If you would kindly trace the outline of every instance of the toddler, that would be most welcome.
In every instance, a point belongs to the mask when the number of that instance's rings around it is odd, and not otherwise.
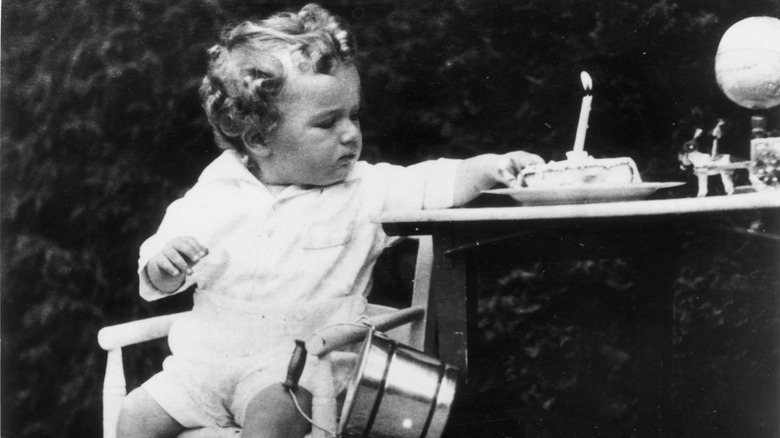
[[[172,354],[164,362],[162,371],[127,396],[120,415],[119,437],[171,437],[185,429],[207,426],[241,427],[243,436],[301,437],[311,426],[298,412],[283,384],[294,342],[329,324],[356,321],[365,309],[372,268],[383,249],[394,242],[373,219],[382,211],[446,208],[463,204],[497,183],[509,184],[525,165],[544,163],[538,156],[522,152],[483,155],[465,160],[437,160],[406,167],[357,161],[363,146],[359,119],[361,94],[353,36],[345,24],[317,5],[307,5],[297,13],[280,13],[262,21],[248,21],[229,29],[209,52],[210,63],[201,88],[202,102],[222,154],[205,168],[194,187],[169,207],[157,233],[141,245],[139,267],[141,297],[151,301],[195,286],[193,312],[173,325],[168,339]],[[311,412],[310,377],[305,369],[297,395],[304,411]]]

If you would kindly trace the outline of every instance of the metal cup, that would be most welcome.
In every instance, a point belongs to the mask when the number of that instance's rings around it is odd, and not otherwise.
[[[446,424],[455,393],[458,370],[434,358],[374,332],[370,332],[363,346],[358,367],[349,384],[339,427],[340,435],[347,437],[406,438],[439,438]]]
[[[768,137],[766,138],[756,138],[751,140],[751,159],[749,167],[749,178],[753,186],[757,191],[774,190],[780,190],[780,137]]]

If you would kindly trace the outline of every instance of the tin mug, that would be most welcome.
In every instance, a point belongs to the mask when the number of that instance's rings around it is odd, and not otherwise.
[[[756,138],[751,140],[751,159],[749,167],[749,178],[753,186],[757,191],[774,190],[780,189],[780,137],[768,137],[766,138]]]

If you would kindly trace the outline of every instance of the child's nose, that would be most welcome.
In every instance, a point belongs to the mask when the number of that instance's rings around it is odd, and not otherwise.
[[[361,133],[359,126],[357,124],[350,121],[349,123],[345,123],[345,125],[341,133],[340,140],[342,144],[347,144],[354,143],[360,137]]]

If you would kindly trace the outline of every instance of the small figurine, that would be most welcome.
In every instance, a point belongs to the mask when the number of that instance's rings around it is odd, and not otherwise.
[[[680,168],[684,170],[692,165],[694,174],[698,180],[698,190],[697,197],[705,197],[708,192],[708,182],[709,176],[720,174],[726,194],[730,195],[734,193],[733,175],[736,169],[748,169],[749,161],[737,161],[728,154],[717,154],[718,141],[723,136],[722,127],[726,123],[721,118],[712,132],[714,139],[711,153],[707,154],[699,151],[699,140],[704,130],[697,128],[692,139],[683,144],[682,151],[677,155],[681,164]]]

